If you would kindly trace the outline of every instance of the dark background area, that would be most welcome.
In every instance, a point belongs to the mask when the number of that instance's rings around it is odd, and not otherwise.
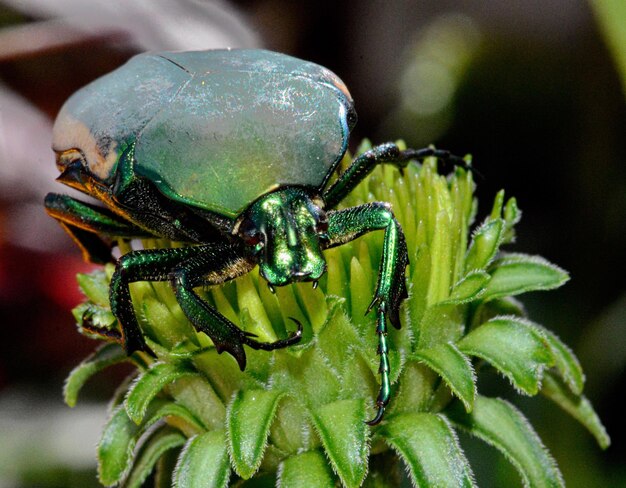
[[[523,297],[533,319],[556,332],[578,355],[587,374],[586,391],[612,437],[613,445],[602,453],[582,427],[541,399],[517,399],[507,384],[493,375],[481,380],[480,389],[508,396],[527,414],[560,465],[569,486],[626,486],[626,428],[621,406],[626,386],[626,353],[624,271],[626,188],[626,113],[623,88],[590,6],[583,1],[561,0],[517,2],[415,1],[382,2],[332,1],[243,0],[231,2],[252,33],[241,45],[258,45],[310,60],[330,68],[345,81],[355,99],[359,122],[351,140],[355,145],[363,136],[378,142],[402,138],[415,147],[433,144],[460,154],[470,153],[483,178],[479,180],[479,220],[487,213],[496,192],[505,187],[508,196],[515,196],[524,213],[513,250],[541,255],[571,272],[572,280],[560,290]],[[77,333],[69,310],[81,300],[74,279],[75,272],[88,270],[70,240],[45,217],[40,203],[55,174],[53,152],[39,154],[30,164],[4,159],[11,151],[0,152],[0,166],[19,168],[0,184],[0,396],[23,390],[43,392],[58,401],[64,375],[95,346]],[[147,45],[119,26],[57,46],[12,54],[0,47],[0,81],[50,121],[71,92],[116,67]],[[509,486],[511,473],[505,461],[471,440],[464,439],[481,486]],[[0,3],[0,31],[33,25],[46,17]],[[117,379],[105,379],[89,388],[92,399],[107,399]],[[21,120],[9,117],[0,104],[0,144],[10,144],[3,129],[20,126]],[[24,133],[24,139],[45,137],[45,132]],[[179,2],[184,13],[187,2]]]

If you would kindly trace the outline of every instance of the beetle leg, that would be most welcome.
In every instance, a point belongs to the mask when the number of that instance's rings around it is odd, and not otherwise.
[[[272,350],[289,346],[299,341],[301,336],[302,328],[301,324],[293,319],[298,324],[298,331],[288,338],[269,343],[260,342],[252,339],[254,335],[243,331],[200,298],[193,288],[200,285],[214,285],[219,284],[248,272],[255,266],[255,262],[243,256],[239,249],[232,246],[225,246],[218,250],[214,245],[202,246],[205,250],[179,264],[170,274],[170,280],[181,308],[197,330],[204,332],[211,338],[218,352],[227,351],[236,359],[241,370],[246,368],[246,358],[243,344],[255,349]]]
[[[110,283],[109,298],[112,312],[118,320],[121,326],[122,336],[122,343],[128,355],[139,350],[151,352],[145,342],[136,317],[131,297],[129,284],[138,281],[168,281],[170,274],[170,270],[189,257],[199,252],[199,246],[190,247],[155,249],[129,252],[121,257],[118,262]]]
[[[338,211],[328,212],[329,223],[327,248],[341,245],[371,231],[384,229],[384,240],[377,287],[373,299],[366,312],[376,308],[377,316],[378,353],[380,357],[379,373],[381,377],[381,384],[376,403],[378,411],[374,419],[370,420],[367,424],[374,425],[380,422],[390,398],[390,375],[387,341],[387,318],[396,328],[400,328],[399,308],[401,303],[407,296],[405,280],[405,269],[408,264],[408,255],[403,232],[387,203],[374,202]]]
[[[64,229],[78,245],[82,251],[85,261],[101,264],[112,261],[110,246],[103,241],[97,234],[119,237],[149,237],[151,234],[129,223],[105,208],[87,203],[62,194],[50,193],[45,196],[45,207],[48,214],[57,220]]]
[[[355,158],[351,164],[322,195],[328,209],[332,209],[340,202],[379,164],[386,163],[393,164],[402,169],[406,167],[411,160],[421,160],[433,156],[442,160],[450,162],[454,165],[469,169],[469,164],[462,158],[452,154],[446,150],[442,150],[431,147],[420,149],[408,149],[402,150],[394,143],[386,143],[374,147]]]

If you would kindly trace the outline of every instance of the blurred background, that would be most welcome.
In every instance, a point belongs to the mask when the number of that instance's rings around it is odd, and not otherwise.
[[[479,181],[479,219],[488,211],[494,195],[501,187],[516,198],[524,213],[514,250],[542,255],[571,272],[572,280],[559,291],[523,297],[532,318],[558,333],[577,353],[587,374],[586,390],[614,442],[604,453],[580,426],[543,398],[516,398],[508,384],[494,375],[481,379],[481,391],[511,397],[529,418],[557,460],[569,487],[626,486],[626,422],[623,415],[626,384],[626,302],[624,265],[626,206],[626,85],[619,82],[626,77],[626,1],[528,0],[521,2],[445,0],[402,0],[391,2],[344,0],[240,0],[228,2],[181,0],[0,0],[0,442],[0,487],[96,487],[93,458],[108,399],[120,377],[100,376],[89,384],[74,412],[62,404],[61,388],[66,375],[96,344],[76,333],[70,309],[81,301],[74,274],[90,270],[71,241],[43,211],[42,200],[47,191],[66,191],[53,180],[57,174],[50,145],[52,121],[65,99],[75,90],[144,50],[182,50],[227,47],[265,47],[323,64],[348,83],[360,117],[351,142],[367,137],[377,143],[402,138],[417,148],[433,143],[461,155],[470,152],[484,179]],[[462,437],[480,486],[519,486],[518,477],[496,451]]]

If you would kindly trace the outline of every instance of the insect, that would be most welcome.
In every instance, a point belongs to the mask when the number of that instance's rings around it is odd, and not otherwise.
[[[448,152],[431,148],[402,150],[394,143],[381,144],[355,158],[346,171],[330,181],[347,148],[349,134],[357,120],[352,97],[339,77],[319,65],[265,50],[214,50],[210,51],[149,53],[135,56],[127,64],[76,92],[64,105],[54,125],[54,146],[60,181],[101,201],[104,207],[52,192],[45,197],[45,208],[75,240],[87,261],[101,263],[113,261],[107,238],[164,238],[190,244],[184,247],[132,251],[119,258],[110,285],[110,306],[121,327],[119,339],[127,353],[149,351],[133,309],[129,284],[138,281],[169,281],[181,308],[196,329],[210,336],[218,352],[228,351],[243,371],[246,366],[245,346],[266,351],[286,347],[300,341],[302,326],[288,337],[268,344],[257,340],[221,315],[193,290],[200,285],[217,285],[242,275],[257,267],[270,288],[304,280],[316,284],[326,269],[323,251],[377,230],[385,232],[376,291],[368,310],[376,312],[381,384],[371,425],[380,422],[390,398],[387,321],[400,328],[399,307],[406,295],[405,274],[408,258],[403,232],[388,203],[376,202],[339,210],[335,207],[381,162],[404,167],[412,160],[432,156],[454,160]]]

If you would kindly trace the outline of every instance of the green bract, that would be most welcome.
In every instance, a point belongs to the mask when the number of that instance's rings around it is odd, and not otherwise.
[[[436,161],[428,158],[423,165],[409,164],[402,176],[396,168],[380,167],[341,204],[346,207],[369,201],[389,201],[405,233],[410,262],[407,272],[409,296],[400,309],[401,329],[388,332],[392,395],[384,421],[373,429],[364,423],[371,417],[370,404],[379,388],[378,361],[371,353],[376,344],[376,316],[364,315],[375,289],[383,233],[374,233],[325,252],[329,270],[317,289],[300,282],[270,292],[256,270],[229,283],[202,291],[205,298],[230,320],[266,342],[285,335],[291,316],[303,324],[303,339],[298,345],[270,352],[249,350],[247,369],[242,373],[232,356],[218,354],[208,338],[189,325],[167,283],[133,283],[133,303],[156,359],[139,351],[128,359],[118,344],[105,344],[70,375],[65,390],[67,404],[74,405],[79,390],[89,376],[118,361],[132,361],[138,368],[114,400],[98,451],[100,481],[105,485],[137,486],[156,468],[161,486],[192,487],[254,486],[309,487],[399,486],[407,476],[415,487],[475,486],[472,470],[457,439],[456,429],[466,430],[501,451],[517,469],[525,486],[540,487],[564,486],[558,467],[522,413],[505,400],[483,396],[476,389],[476,362],[486,362],[507,378],[518,392],[532,396],[541,391],[586,426],[604,448],[610,441],[593,409],[582,394],[583,374],[574,354],[553,334],[527,318],[521,305],[511,297],[527,292],[556,288],[569,279],[563,270],[538,257],[504,252],[502,247],[511,243],[520,213],[513,198],[505,202],[503,191],[497,195],[490,216],[473,226],[476,205],[472,175],[459,167],[448,177],[437,174]],[[114,327],[105,299],[113,269],[109,264],[103,270],[78,279],[88,299],[75,313],[79,323],[88,314],[103,329]],[[145,247],[162,247],[166,242],[145,241]]]

